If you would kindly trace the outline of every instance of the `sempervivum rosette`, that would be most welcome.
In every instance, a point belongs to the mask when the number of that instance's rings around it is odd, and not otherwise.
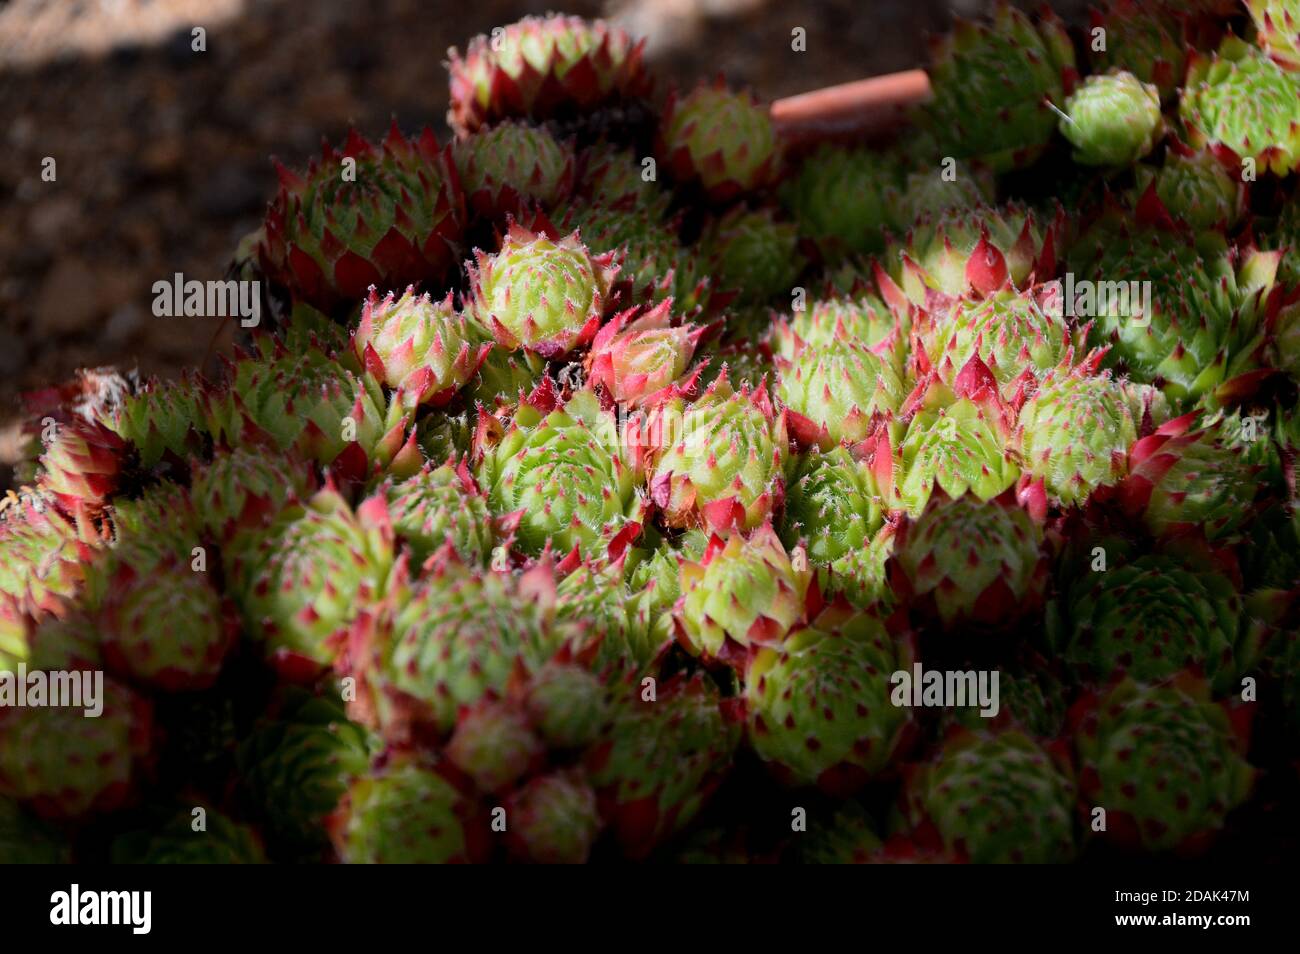
[[[115,839],[109,849],[111,862],[115,864],[155,865],[160,864],[268,864],[264,846],[259,835],[251,826],[240,823],[208,806],[202,806],[204,827],[196,834],[194,808],[187,805],[175,810],[170,816],[154,812],[147,827],[126,832]]]
[[[497,515],[518,514],[515,539],[522,550],[537,555],[548,545],[564,554],[576,547],[590,557],[637,535],[643,522],[646,504],[640,488],[641,468],[637,453],[631,453],[613,413],[602,408],[596,395],[588,390],[579,391],[560,407],[549,390],[517,406],[508,429],[483,414],[475,446],[479,481]]]
[[[191,507],[205,530],[219,540],[229,539],[241,529],[266,525],[291,498],[307,499],[316,491],[317,483],[313,469],[304,459],[277,453],[270,448],[253,445],[233,449],[217,448],[210,461],[194,464],[190,492]]]
[[[61,615],[64,600],[79,592],[85,578],[84,566],[92,561],[94,539],[57,513],[52,498],[37,494],[8,499],[0,512],[0,595],[16,602],[16,608],[39,618],[49,614]]]
[[[449,761],[468,776],[479,791],[489,794],[501,794],[525,776],[541,768],[545,748],[532,728],[522,706],[513,700],[486,699],[463,710],[443,752]]]
[[[371,284],[386,289],[442,279],[455,263],[455,245],[463,232],[463,199],[457,179],[445,152],[427,129],[414,141],[403,136],[395,124],[378,148],[352,130],[340,151],[325,144],[320,158],[312,162],[301,176],[277,164],[281,185],[266,217],[258,253],[262,269],[274,281],[288,287],[296,297],[327,311],[363,298]]]
[[[789,452],[785,412],[776,413],[764,388],[733,390],[724,371],[698,400],[688,405],[677,399],[659,408],[649,423],[650,439],[656,448],[650,474],[651,495],[669,526],[703,525],[724,532],[735,526],[744,529],[757,527],[779,508],[784,496],[784,473]]]
[[[995,206],[960,207],[918,217],[901,241],[891,240],[886,256],[890,278],[900,282],[908,297],[918,305],[925,305],[929,290],[936,290],[950,296],[989,295],[1010,283],[1014,288],[1026,288],[1031,277],[1040,282],[1050,279],[1055,273],[1065,237],[1064,211],[1060,206],[1050,218],[1016,202]]]
[[[884,519],[884,505],[870,469],[845,447],[837,447],[826,452],[810,451],[798,460],[788,489],[781,537],[790,549],[802,543],[810,560],[818,565],[831,563],[868,545],[869,538],[880,529]]]
[[[1198,415],[1194,412],[1164,423],[1152,434],[1139,440],[1129,451],[1129,475],[1120,489],[1127,512],[1141,518],[1156,536],[1199,529],[1210,540],[1231,536],[1251,516],[1251,505],[1261,485],[1256,477],[1258,469],[1220,424],[1196,429]]]
[[[776,359],[779,372],[776,394],[789,413],[790,428],[801,441],[829,447],[839,443],[854,443],[866,437],[876,421],[897,411],[906,397],[906,385],[887,358],[863,347],[841,340],[823,347],[804,347],[792,360]]]
[[[684,96],[675,91],[669,97],[658,132],[657,151],[666,167],[677,180],[697,183],[714,202],[726,202],[768,186],[778,174],[781,160],[780,146],[768,111],[749,94],[729,90],[720,78],[711,84],[702,84]]]
[[[1300,7],[1292,0],[1245,0],[1245,5],[1255,25],[1257,32],[1257,41],[1262,49],[1276,62],[1284,68],[1291,71],[1300,70]]]
[[[496,542],[496,531],[486,496],[479,488],[463,459],[456,463],[449,462],[437,467],[427,464],[419,472],[400,482],[386,482],[378,491],[384,495],[395,534],[409,548],[415,565],[420,565],[445,544],[450,544],[461,559],[469,565],[486,565]]]
[[[723,288],[738,289],[738,301],[742,304],[758,304],[775,297],[788,297],[802,267],[802,257],[798,249],[799,234],[795,224],[780,220],[770,207],[751,210],[737,206],[712,223],[701,241],[711,264],[710,268]]]
[[[392,530],[382,499],[372,498],[355,513],[334,487],[327,487],[306,501],[289,503],[268,527],[245,530],[232,543],[225,557],[232,593],[250,634],[261,642],[267,657],[290,678],[313,676],[329,666],[334,658],[336,638],[358,612],[382,596],[393,561]]]
[[[942,400],[919,402],[904,426],[883,427],[870,444],[869,457],[876,481],[891,508],[904,510],[913,516],[919,515],[934,490],[941,489],[950,497],[957,498],[969,492],[983,500],[990,500],[1013,486],[1020,474],[1018,463],[1008,447],[1011,434],[1009,411],[993,391],[992,375],[984,370],[986,386],[943,407]],[[952,394],[941,385],[931,391],[941,396]]]
[[[1128,679],[1096,699],[1079,703],[1076,712],[1075,742],[1080,764],[1080,793],[1086,804],[1106,809],[1106,827],[1101,837],[1125,847],[1193,854],[1204,850],[1223,826],[1228,813],[1247,799],[1256,773],[1241,755],[1244,746],[1234,731],[1234,721],[1225,707],[1210,701],[1205,683],[1180,677],[1171,684],[1146,687]]]
[[[772,528],[766,524],[751,533],[747,540],[737,533],[724,541],[714,536],[699,562],[682,562],[680,569],[680,597],[673,611],[678,640],[692,654],[733,663],[742,661],[748,647],[779,643],[795,623],[805,615],[817,596],[805,554],[798,548],[788,555]]]
[[[608,707],[607,690],[602,677],[597,675],[565,646],[551,659],[535,670],[519,693],[533,727],[549,747],[558,750],[572,750],[584,747],[597,738]]]
[[[901,798],[905,818],[928,837],[936,837],[943,848],[976,863],[1060,863],[1072,861],[1077,851],[1074,824],[1075,783],[1065,755],[1044,748],[1017,728],[993,732],[952,731],[929,761],[910,768]]]
[[[576,233],[560,239],[516,225],[510,227],[497,254],[476,253],[477,263],[470,266],[473,293],[467,309],[481,327],[504,348],[513,350],[521,347],[547,358],[560,358],[593,338],[610,303],[610,287],[617,273],[612,254],[593,256]]]
[[[1072,355],[1072,335],[1053,303],[1048,286],[1040,286],[1025,293],[1004,289],[982,299],[937,300],[917,318],[914,328],[916,350],[914,361],[937,371],[940,379],[951,386],[974,355],[992,372],[1005,397],[1010,399],[1018,388],[1030,383]]]
[[[840,601],[820,613],[808,626],[792,633],[778,645],[759,649],[749,660],[744,675],[748,737],[756,752],[780,778],[794,785],[815,785],[837,795],[848,794],[887,769],[916,734],[911,710],[891,703],[892,673],[911,667],[910,649],[890,636],[876,617],[862,613]]]
[[[40,457],[41,471],[37,485],[57,500],[70,513],[80,507],[92,512],[102,506],[118,487],[128,445],[121,437],[100,422],[77,419],[57,426],[54,437]]]
[[[480,35],[471,40],[463,56],[454,47],[449,53],[451,101],[447,122],[462,135],[496,120],[515,116],[544,119],[578,110],[587,111],[649,94],[652,84],[641,59],[644,42],[635,40],[624,31],[606,22],[550,13],[544,17],[528,16],[488,35]]]
[[[1116,68],[1128,71],[1145,83],[1155,84],[1163,99],[1168,100],[1176,93],[1184,75],[1187,45],[1183,19],[1170,5],[1145,3],[1140,0],[1108,0],[1103,8],[1091,10],[1091,30],[1104,29],[1106,40],[1103,49],[1096,49],[1097,44],[1089,44],[1089,52],[1096,72],[1105,72]]]
[[[317,848],[325,837],[320,825],[338,803],[352,778],[366,773],[373,740],[363,728],[347,720],[339,703],[327,696],[316,696],[297,688],[277,696],[272,711],[255,725],[252,732],[240,742],[236,755],[240,790],[269,831],[297,846]]]
[[[117,809],[132,796],[152,749],[152,707],[149,700],[116,681],[104,680],[99,703],[103,710],[89,718],[90,700],[84,698],[86,708],[54,705],[0,706],[0,795],[28,805],[38,816],[71,820]]]
[[[505,122],[456,142],[451,152],[469,208],[477,214],[489,218],[517,215],[537,203],[549,209],[569,196],[574,184],[576,157],[571,143],[559,140],[547,129],[514,122]]]
[[[926,110],[928,125],[946,155],[979,159],[998,171],[1027,167],[1040,155],[1054,134],[1055,116],[1048,104],[1063,102],[1075,77],[1074,49],[1063,23],[1046,7],[1035,22],[1004,0],[998,0],[990,24],[958,20],[951,33],[934,43],[929,71],[934,95]]]
[[[607,143],[601,143],[580,152],[580,176],[579,195],[594,206],[609,208],[637,208],[661,217],[667,212],[672,196],[650,172],[651,164],[630,149],[622,149]]]
[[[428,294],[417,296],[409,286],[399,299],[391,291],[381,300],[373,289],[364,306],[359,324],[352,333],[350,345],[358,363],[373,379],[395,391],[404,406],[426,405],[440,407],[450,402],[477,372],[491,348],[490,344],[478,341],[465,317],[454,309],[451,292],[440,302],[434,302]]]
[[[922,513],[916,519],[904,519],[898,529],[893,550],[895,588],[911,594],[914,605],[939,618],[946,627],[968,622],[996,626],[1032,612],[1041,605],[1048,579],[1048,566],[1044,558],[1042,528],[1008,493],[986,501],[970,493],[953,499],[941,493],[932,496]]]
[[[179,381],[169,382],[150,379],[134,392],[124,395],[121,402],[102,415],[102,422],[135,447],[144,466],[153,467],[168,451],[182,459],[199,448],[205,427],[202,415],[202,394],[207,383],[186,373]]]
[[[1171,400],[1195,399],[1210,391],[1248,364],[1256,347],[1266,299],[1274,283],[1280,253],[1231,250],[1220,232],[1204,232],[1192,236],[1185,230],[1130,225],[1128,220],[1109,216],[1079,241],[1071,261],[1071,272],[1096,284],[1081,287],[1072,306],[1076,315],[1093,317],[1093,343],[1110,346],[1107,363],[1123,365],[1134,379],[1146,383],[1159,382]]]
[[[1174,140],[1167,151],[1163,165],[1157,170],[1145,164],[1137,167],[1135,173],[1139,203],[1152,203],[1157,199],[1168,214],[1197,230],[1214,229],[1230,229],[1238,223],[1245,211],[1245,187],[1239,176],[1228,170],[1214,154],[1207,150],[1196,151]]]
[[[845,340],[889,358],[900,369],[910,323],[910,310],[892,308],[873,295],[819,299],[808,307],[776,320],[772,332],[772,347],[777,356],[791,360],[805,347],[821,348]]]
[[[741,733],[735,708],[719,697],[716,687],[703,673],[690,676],[679,674],[658,684],[652,698],[646,697],[640,681],[632,677],[617,686],[601,738],[586,753],[585,762],[591,782],[596,791],[601,817],[607,821],[627,857],[644,858],[660,843],[690,824],[727,774]]]
[[[1092,572],[1074,582],[1050,621],[1061,654],[1081,678],[1103,682],[1117,674],[1145,682],[1157,682],[1185,669],[1198,669],[1219,690],[1226,692],[1252,655],[1245,641],[1241,599],[1231,580],[1207,561],[1202,567],[1193,560],[1157,553],[1109,566],[1104,572]]]
[[[598,255],[612,253],[619,265],[616,287],[629,303],[661,301],[674,296],[684,301],[689,298],[697,283],[688,264],[690,254],[678,244],[675,222],[665,222],[661,211],[628,204],[610,206],[582,203],[570,207],[560,220],[561,232],[577,231],[586,246]]]
[[[268,445],[333,467],[343,478],[362,479],[381,469],[401,475],[418,469],[420,463],[410,411],[384,395],[382,387],[370,377],[353,373],[324,351],[312,347],[294,354],[277,341],[269,343],[263,338],[255,353],[240,353],[228,367],[226,384],[208,394],[206,413],[214,436],[230,447]]]
[[[348,864],[423,864],[478,863],[486,860],[490,852],[488,821],[480,816],[474,801],[449,780],[446,767],[415,752],[397,752],[383,758],[367,773],[354,780],[328,823],[331,837],[340,860]]]
[[[168,692],[199,690],[213,685],[238,636],[238,621],[232,605],[215,590],[206,572],[197,572],[188,565],[171,558],[142,577],[126,563],[119,567],[106,603],[102,647],[104,658],[111,669],[125,678]]]
[[[1180,114],[1192,146],[1209,148],[1233,164],[1245,159],[1254,160],[1261,172],[1266,169],[1283,176],[1300,165],[1300,76],[1283,69],[1266,54],[1237,37],[1229,36],[1214,55],[1194,54],[1188,66],[1184,92],[1180,102]]]
[[[633,407],[651,404],[693,386],[694,376],[682,380],[686,375],[701,340],[712,330],[710,326],[696,326],[674,321],[669,300],[649,309],[631,309],[617,315],[598,331],[586,360],[590,384],[604,388],[615,401]]]
[[[379,729],[388,740],[399,744],[415,739],[445,737],[455,727],[459,711],[487,699],[505,697],[512,675],[538,669],[561,648],[549,616],[555,592],[548,573],[540,586],[536,573],[521,578],[470,568],[453,557],[441,561],[413,584],[402,571],[396,572],[386,601],[357,617],[337,668],[357,679],[358,691],[349,713],[356,719]]]
[[[1026,473],[1044,482],[1047,495],[1065,505],[1081,505],[1100,487],[1115,485],[1128,473],[1128,451],[1138,437],[1141,418],[1135,419],[1123,388],[1107,374],[1089,374],[1086,365],[1074,369],[1056,368],[1043,377],[1032,397],[1023,406],[1019,415],[1021,456]]]
[[[556,772],[534,778],[514,791],[506,802],[506,815],[514,821],[509,836],[509,849],[516,858],[540,864],[580,864],[586,862],[601,827],[595,792],[580,770]]]
[[[877,252],[883,249],[883,235],[888,216],[885,198],[888,187],[902,187],[901,164],[896,158],[865,149],[852,149],[825,143],[802,160],[797,171],[781,189],[782,202],[799,223],[800,233],[814,239],[827,257],[833,260],[847,254]]]
[[[1131,72],[1121,71],[1090,76],[1067,98],[1059,126],[1061,132],[1075,147],[1074,158],[1079,164],[1114,168],[1132,165],[1152,151],[1165,130],[1157,86],[1141,82]]]

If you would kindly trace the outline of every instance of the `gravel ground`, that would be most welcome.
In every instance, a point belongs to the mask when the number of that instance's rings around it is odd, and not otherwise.
[[[274,187],[271,154],[298,165],[326,136],[337,140],[352,123],[369,136],[381,133],[393,116],[408,130],[429,123],[445,134],[446,82],[442,63],[448,46],[528,13],[544,12],[552,3],[492,0],[476,3],[403,0],[0,0],[0,155],[0,334],[0,426],[12,419],[16,393],[66,377],[76,366],[116,363],[166,375],[203,361],[226,345],[221,327],[201,322],[153,317],[151,284],[180,270],[188,278],[220,278],[237,239],[256,226]],[[944,28],[951,8],[970,13],[982,0],[954,4],[915,0],[571,0],[563,8],[583,15],[610,14],[652,40],[648,53],[664,87],[722,71],[767,99],[923,63],[925,32]],[[791,29],[806,28],[809,53],[790,51]],[[55,159],[55,182],[40,178],[46,156]],[[206,50],[194,51],[191,30],[206,30]]]

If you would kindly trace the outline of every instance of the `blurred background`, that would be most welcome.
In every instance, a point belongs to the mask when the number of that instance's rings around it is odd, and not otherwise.
[[[953,13],[977,14],[992,0],[570,0],[566,3],[495,0],[0,0],[0,362],[0,429],[14,433],[17,393],[60,381],[80,366],[110,363],[166,375],[198,363],[224,344],[218,322],[153,317],[151,285],[180,271],[189,279],[221,278],[238,239],[257,226],[275,186],[271,155],[300,167],[325,136],[336,141],[352,123],[368,136],[380,135],[394,116],[407,131],[429,123],[445,138],[446,50],[498,25],[555,8],[582,15],[606,15],[649,40],[647,54],[663,88],[721,72],[768,99],[925,63],[926,33],[945,30]],[[807,29],[808,54],[790,51],[791,28]],[[43,158],[55,158],[57,181],[41,181]],[[191,30],[206,30],[206,51],[193,51]],[[1057,2],[1062,14],[1078,14],[1082,3]]]

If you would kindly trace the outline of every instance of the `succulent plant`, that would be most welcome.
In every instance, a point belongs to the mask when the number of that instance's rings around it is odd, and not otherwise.
[[[522,668],[523,674],[539,667],[559,651],[559,640],[550,620],[550,608],[536,602],[543,592],[528,580],[470,568],[453,559],[443,561],[413,583],[396,573],[385,602],[356,618],[337,667],[357,680],[357,698],[348,711],[353,718],[380,729],[390,741],[399,742],[427,736],[443,737],[454,729],[460,709],[487,699],[506,697],[512,675]]]
[[[0,864],[65,864],[69,861],[70,847],[54,827],[33,816],[11,799],[0,797]]]
[[[561,231],[577,232],[588,248],[598,255],[612,254],[619,265],[618,277],[613,290],[628,304],[658,302],[674,297],[685,300],[691,293],[694,280],[684,249],[679,245],[673,223],[665,223],[662,212],[629,204],[602,206],[580,203],[569,207],[559,219]]]
[[[330,822],[331,837],[341,862],[352,864],[425,864],[472,863],[485,860],[490,850],[487,820],[478,818],[475,804],[446,779],[437,765],[415,753],[395,753],[352,782]]]
[[[371,377],[355,374],[319,348],[291,354],[281,342],[261,342],[256,353],[240,355],[228,368],[226,383],[208,395],[206,411],[214,436],[229,447],[254,447],[266,445],[328,465],[349,479],[362,479],[381,469],[398,475],[415,471],[420,463],[409,411],[399,400],[388,400],[380,387]]]
[[[485,416],[475,451],[479,480],[495,513],[520,515],[515,534],[519,547],[536,555],[548,544],[564,554],[576,547],[589,556],[602,553],[616,541],[636,535],[644,518],[645,502],[639,489],[640,467],[634,447],[630,453],[614,414],[603,409],[594,393],[584,389],[559,408],[549,395],[518,406],[509,430],[497,427]]]
[[[218,539],[229,539],[242,529],[264,526],[292,499],[308,500],[318,488],[315,476],[306,461],[294,457],[277,454],[270,449],[251,446],[217,450],[210,461],[196,464],[193,470],[190,498],[193,512],[201,519],[203,528]]]
[[[1063,368],[1050,370],[1020,411],[1021,457],[1026,474],[1043,481],[1048,496],[1064,505],[1082,505],[1097,489],[1118,483],[1127,473],[1129,448],[1136,442],[1141,418],[1135,419],[1122,387],[1105,374],[1095,375]]]
[[[382,487],[394,533],[410,549],[413,562],[418,565],[423,563],[447,542],[466,564],[482,566],[488,562],[496,542],[496,534],[486,495],[479,489],[463,460],[456,464],[449,462],[435,468],[428,463],[416,475],[396,483],[386,482]]]
[[[572,110],[588,110],[649,94],[652,83],[641,62],[644,42],[635,40],[624,31],[604,21],[550,13],[544,17],[529,16],[507,26],[471,40],[463,57],[454,47],[449,54],[451,101],[447,122],[464,136],[484,125],[507,117],[551,118]]]
[[[891,507],[919,516],[936,487],[955,499],[969,492],[983,500],[992,500],[1014,484],[1020,473],[1018,465],[1007,447],[1009,432],[1003,409],[994,402],[961,398],[948,406],[936,408],[922,407],[913,415],[899,439],[884,429],[878,436],[871,456],[873,473]]]
[[[1211,566],[1199,567],[1192,561],[1162,554],[1149,554],[1128,562],[1115,562],[1103,572],[1093,572],[1071,585],[1058,614],[1049,615],[1061,656],[1082,679],[1103,683],[1117,674],[1145,683],[1156,683],[1186,669],[1197,668],[1218,690],[1226,690],[1250,658],[1242,626],[1242,600],[1231,581]]]
[[[900,798],[907,818],[913,826],[930,825],[943,848],[976,863],[1061,863],[1073,860],[1077,850],[1073,814],[1075,782],[1058,757],[1015,728],[990,733],[975,733],[961,729],[950,734],[932,759],[912,768]]]
[[[1035,22],[1003,0],[998,0],[990,24],[959,20],[949,34],[939,39],[932,48],[929,73],[934,97],[926,108],[927,128],[936,136],[943,154],[963,159],[979,159],[999,172],[1029,166],[1042,152],[1053,134],[1056,120],[1047,103],[1062,103],[1076,76],[1073,47],[1063,24],[1050,10],[1044,9]]]
[[[1128,679],[1110,690],[1091,707],[1081,706],[1075,737],[1080,766],[1080,795],[1085,804],[1106,809],[1105,839],[1129,847],[1192,854],[1204,849],[1222,827],[1227,814],[1248,796],[1255,773],[1240,753],[1240,744],[1226,709],[1210,701],[1205,684],[1183,679],[1169,685],[1143,686]]]
[[[280,187],[267,213],[257,252],[262,269],[272,280],[289,288],[295,296],[327,312],[364,298],[370,285],[396,290],[416,282],[441,280],[455,263],[455,247],[462,235],[464,218],[462,194],[450,161],[429,129],[414,139],[405,138],[394,123],[381,145],[374,146],[352,129],[341,150],[324,145],[321,156],[300,175],[277,163]]]
[[[492,220],[525,213],[535,204],[549,209],[567,198],[573,190],[576,172],[576,157],[572,143],[559,140],[545,128],[512,121],[506,121],[457,141],[452,148],[452,157],[470,209],[478,215]]]
[[[544,753],[542,742],[532,730],[523,707],[509,701],[486,700],[463,710],[443,752],[450,762],[465,773],[480,791],[492,794],[500,793],[513,786],[521,777],[535,769],[540,763]]]
[[[882,525],[884,517],[884,505],[870,469],[843,446],[826,452],[812,451],[802,456],[797,463],[788,489],[781,536],[789,551],[802,544],[810,561],[820,565],[831,563],[865,546]]]
[[[1207,232],[1194,236],[1167,228],[1134,227],[1127,223],[1101,224],[1079,242],[1071,259],[1072,273],[1089,277],[1072,306],[1075,314],[1095,317],[1091,336],[1096,344],[1110,345],[1107,363],[1123,365],[1134,379],[1146,383],[1160,382],[1172,401],[1198,398],[1232,376],[1255,348],[1265,297],[1274,283],[1278,253],[1249,252],[1240,256],[1231,251],[1221,233]]]
[[[945,383],[953,385],[957,376],[975,355],[992,372],[1005,397],[1012,398],[1017,388],[1035,380],[1072,355],[1073,335],[1056,309],[1044,301],[1043,287],[1034,290],[1020,293],[1006,288],[979,300],[958,299],[923,312],[914,325],[917,350],[913,357],[934,369]]]
[[[142,465],[148,467],[155,466],[167,451],[182,459],[198,448],[205,426],[202,414],[202,392],[207,384],[186,374],[178,382],[163,382],[157,379],[149,380],[133,393],[129,394],[103,418],[102,423],[136,448]]]
[[[837,807],[834,814],[814,824],[798,846],[798,860],[805,864],[867,864],[881,850],[882,843],[871,818],[858,802],[849,800]]]
[[[779,144],[768,112],[750,95],[729,90],[720,77],[715,83],[700,85],[685,96],[673,91],[665,106],[659,129],[656,150],[667,168],[676,179],[698,184],[715,203],[728,202],[771,184],[778,173],[782,158]]]
[[[741,731],[735,715],[703,673],[692,676],[678,675],[659,683],[649,695],[640,682],[629,678],[613,695],[610,716],[599,742],[588,750],[585,762],[591,783],[596,791],[601,817],[607,822],[627,857],[644,858],[659,844],[691,822],[727,774]]]
[[[900,282],[908,297],[918,305],[925,305],[930,288],[955,297],[971,294],[988,295],[1003,288],[1008,282],[1015,288],[1027,288],[1031,278],[1041,281],[1051,278],[1064,245],[1064,214],[1059,205],[1054,216],[1044,216],[1021,204],[1013,202],[1000,206],[959,207],[917,218],[902,241],[892,241],[886,255],[891,278]]]
[[[1212,57],[1197,53],[1190,58],[1179,112],[1192,146],[1211,149],[1233,163],[1250,159],[1261,169],[1284,175],[1294,170],[1300,162],[1300,81],[1255,47],[1230,35]]]
[[[1029,514],[1005,494],[986,501],[970,493],[953,499],[941,493],[931,496],[924,510],[914,519],[904,519],[897,532],[893,553],[898,570],[898,585],[910,591],[914,606],[926,609],[948,627],[963,623],[1002,625],[1039,607],[1049,578],[1042,550],[1044,533]]]
[[[1090,43],[1089,48],[1095,70],[1100,73],[1119,68],[1132,73],[1142,82],[1155,85],[1163,99],[1169,100],[1176,92],[1185,72],[1187,42],[1184,21],[1170,5],[1144,3],[1139,0],[1107,0],[1105,6],[1091,12],[1090,31],[1093,35],[1099,29],[1104,31],[1105,42],[1097,49],[1098,44]]]
[[[1255,468],[1239,447],[1231,446],[1222,426],[1194,429],[1195,412],[1164,423],[1152,434],[1139,440],[1129,451],[1129,474],[1120,492],[1128,513],[1142,518],[1151,532],[1159,536],[1197,528],[1209,539],[1219,539],[1234,533],[1251,515],[1251,505],[1259,487]]]
[[[322,821],[334,810],[352,779],[366,773],[373,742],[364,729],[348,720],[340,704],[330,699],[299,690],[287,692],[280,710],[262,720],[239,745],[237,759],[241,789],[271,832],[295,845],[313,846],[323,839]]]
[[[96,700],[82,694],[83,709],[65,705],[36,704],[29,694],[27,706],[0,706],[0,797],[16,799],[44,818],[73,820],[118,809],[132,795],[152,748],[152,710],[149,700],[114,680],[104,679],[101,690],[97,676]],[[96,717],[86,717],[93,707],[101,709]],[[61,677],[64,691],[71,691],[66,678]],[[84,682],[90,675],[70,674]]]
[[[792,360],[778,359],[779,377],[775,392],[788,412],[791,430],[802,442],[819,444],[827,449],[838,443],[856,443],[868,435],[877,421],[896,412],[907,396],[905,384],[888,359],[853,343],[840,340],[821,348],[805,347]]]
[[[80,506],[93,511],[103,505],[116,489],[125,461],[126,443],[108,427],[94,421],[76,420],[58,426],[53,440],[46,447],[40,459],[41,474],[37,485],[51,495],[68,511]]]
[[[916,727],[910,710],[891,703],[892,674],[911,665],[908,649],[896,643],[876,618],[851,609],[846,602],[829,606],[806,627],[793,632],[778,645],[761,647],[751,658],[745,671],[745,694],[749,739],[756,752],[780,777],[795,785],[816,785],[840,796],[857,788],[886,769],[912,737]]]
[[[954,161],[950,163],[935,163],[932,167],[909,172],[899,185],[886,186],[884,194],[887,220],[894,231],[904,234],[920,220],[928,218],[932,220],[962,210],[967,210],[989,205],[994,200],[994,177],[985,166],[969,163],[959,164]]]
[[[313,676],[333,663],[335,643],[356,614],[383,596],[393,562],[393,532],[382,499],[373,499],[355,512],[333,487],[326,487],[308,500],[288,504],[267,528],[247,530],[235,539],[225,557],[232,584],[231,591],[250,634],[261,643],[267,657],[289,677]]]
[[[1241,180],[1232,174],[1212,152],[1192,150],[1174,142],[1167,152],[1163,164],[1158,170],[1146,165],[1139,165],[1135,170],[1139,201],[1151,202],[1152,192],[1168,214],[1196,230],[1229,229],[1237,225],[1244,212],[1244,186]]]
[[[197,572],[185,563],[169,560],[142,577],[126,563],[120,566],[104,608],[105,620],[102,641],[103,658],[117,675],[167,692],[188,691],[210,687],[216,680],[226,657],[238,639],[238,620],[233,609],[214,588],[206,572]]]
[[[593,339],[609,303],[610,286],[617,272],[611,254],[593,256],[575,234],[557,240],[515,224],[510,227],[498,252],[492,256],[477,251],[477,266],[471,265],[472,295],[467,308],[479,326],[505,349],[525,348],[547,358],[560,358]]]
[[[1300,9],[1293,0],[1246,0],[1245,4],[1257,31],[1256,39],[1261,48],[1277,63],[1285,69],[1293,71],[1300,69]]]
[[[732,528],[751,529],[762,524],[779,507],[784,495],[784,476],[789,453],[786,414],[775,411],[764,387],[732,389],[725,370],[697,400],[687,405],[678,398],[658,408],[649,425],[653,450],[649,477],[651,496],[669,527],[701,525],[724,533]]]
[[[541,356],[529,351],[514,351],[495,346],[489,353],[465,393],[468,406],[481,404],[492,411],[513,404],[534,391],[547,375],[547,362]],[[425,439],[422,444],[429,459],[442,460],[468,452],[471,446],[475,419],[473,415],[463,414],[457,416],[447,415],[424,422]]]
[[[491,349],[491,345],[476,341],[464,316],[455,311],[450,293],[440,302],[434,302],[427,294],[419,296],[409,287],[399,299],[391,291],[381,300],[373,290],[362,311],[361,321],[351,336],[351,350],[360,364],[375,380],[397,392],[405,406],[427,405],[438,407],[450,402],[475,374]]]
[[[683,381],[703,337],[711,331],[710,326],[696,326],[674,322],[670,307],[672,303],[666,301],[652,308],[628,310],[617,315],[597,332],[586,360],[590,384],[603,388],[616,402],[632,407],[654,404],[692,386],[692,378]]]
[[[901,359],[910,322],[906,313],[901,314],[873,296],[863,296],[855,298],[841,297],[823,298],[774,322],[772,338],[775,355],[792,362],[804,348],[825,348],[837,342],[845,342],[867,348],[883,357],[887,357],[901,370]]]
[[[532,724],[548,746],[561,750],[581,748],[594,741],[604,720],[608,702],[604,680],[562,650],[557,657],[546,662],[533,673],[524,691],[524,704]]]
[[[93,542],[54,509],[52,498],[32,494],[25,499],[11,498],[0,514],[0,594],[14,601],[18,610],[39,617],[62,612],[64,600],[78,592],[85,578],[85,565],[92,560]]]
[[[672,194],[658,185],[656,176],[651,171],[650,157],[638,157],[633,151],[617,147],[608,143],[601,143],[582,152],[579,157],[581,173],[579,190],[581,197],[594,208],[639,208],[661,217],[667,212]]]
[[[683,645],[693,654],[734,662],[741,662],[748,647],[779,643],[808,609],[811,577],[804,552],[797,548],[788,556],[770,525],[762,525],[745,538],[736,533],[724,540],[714,536],[699,563],[681,564],[681,596],[674,610],[677,634]]]
[[[827,257],[833,260],[848,254],[883,251],[884,230],[890,217],[886,202],[887,189],[902,186],[900,163],[893,157],[862,148],[853,149],[827,143],[818,147],[801,161],[796,172],[783,186],[780,192],[782,202],[798,222],[800,234],[814,239]]]
[[[532,779],[511,794],[506,804],[506,816],[513,822],[509,837],[511,850],[520,859],[543,864],[580,864],[586,862],[601,826],[595,793],[579,772],[557,772]]]
[[[261,840],[252,828],[208,807],[199,806],[203,812],[201,826],[194,813],[196,809],[185,807],[145,829],[126,832],[115,839],[110,848],[110,856],[114,864],[265,864],[267,860]]]
[[[1141,81],[1130,72],[1121,70],[1112,73],[1098,74],[1086,78],[1065,101],[1065,114],[1059,122],[1060,132],[1075,146],[1074,161],[1084,165],[1116,168],[1130,166],[1151,152],[1163,134],[1164,129],[1159,90],[1155,85]]]
[[[802,268],[802,256],[797,247],[799,236],[795,224],[780,220],[771,208],[749,209],[735,207],[713,222],[701,241],[711,262],[711,271],[723,287],[738,290],[738,302],[743,304],[764,302],[779,296],[788,296]]]

